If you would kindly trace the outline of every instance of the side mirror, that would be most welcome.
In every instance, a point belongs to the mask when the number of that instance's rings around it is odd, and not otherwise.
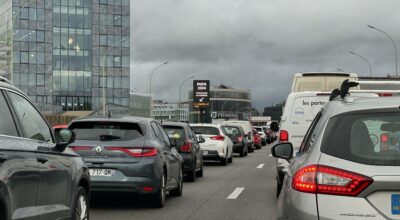
[[[63,152],[69,144],[73,143],[75,141],[76,135],[74,132],[68,129],[59,129],[61,130],[56,130],[55,134],[56,136],[56,145],[55,147],[58,151]]]
[[[198,143],[205,143],[205,139],[201,136],[199,136],[198,141]]]
[[[277,158],[281,158],[286,160],[290,160],[292,158],[293,154],[293,147],[291,143],[282,143],[275,145],[271,150],[272,155]]]

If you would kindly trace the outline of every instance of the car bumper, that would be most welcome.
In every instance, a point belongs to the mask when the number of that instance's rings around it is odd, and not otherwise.
[[[126,177],[123,181],[108,180],[99,178],[95,178],[91,177],[91,192],[126,192],[144,194],[153,193],[159,190],[160,182],[155,180],[151,178],[143,177]],[[150,192],[143,190],[143,187],[152,187],[153,190]]]
[[[184,172],[191,171],[192,171],[194,167],[193,168],[194,164],[194,157],[193,159],[192,154],[186,153],[181,153],[181,155],[183,159],[183,164]]]
[[[237,145],[234,145],[233,148],[233,152],[236,153],[241,153],[245,146],[241,144]]]
[[[219,153],[218,151],[214,150],[210,150],[206,151],[203,151],[203,160],[220,160],[221,158],[225,158],[225,154]]]

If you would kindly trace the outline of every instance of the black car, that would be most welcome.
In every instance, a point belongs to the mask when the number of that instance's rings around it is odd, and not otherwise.
[[[92,192],[135,193],[149,195],[154,206],[159,207],[163,207],[165,202],[166,193],[176,196],[182,196],[183,178],[183,160],[175,147],[171,145],[169,137],[159,122],[152,119],[129,116],[115,117],[117,116],[103,117],[101,116],[76,119],[71,122],[68,127],[76,133],[76,140],[69,147],[74,150],[83,157],[90,171],[91,179]]]
[[[247,156],[248,154],[248,149],[245,138],[246,138],[246,135],[241,126],[235,126],[225,125],[227,126],[222,126],[222,127],[230,139],[232,140],[233,144],[233,152],[235,153],[239,153],[241,157]]]
[[[201,138],[198,141],[194,132],[189,125],[190,124],[185,123],[169,122],[164,122],[162,125],[166,131],[171,140],[176,143],[177,149],[179,153],[180,153],[184,160],[184,167],[185,177],[190,181],[195,182],[196,176],[201,177],[203,176],[203,158],[202,151],[200,147],[199,143],[204,143],[205,140]]]
[[[65,147],[76,137],[72,131],[65,129],[59,131],[57,141],[52,129],[45,119],[32,103],[29,98],[5,79],[0,78],[0,198],[0,219],[89,219],[89,195],[90,189],[89,172],[81,157],[71,150]]]

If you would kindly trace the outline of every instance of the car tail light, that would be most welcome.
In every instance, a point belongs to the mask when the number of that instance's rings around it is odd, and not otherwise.
[[[312,165],[302,168],[297,171],[293,177],[292,182],[292,187],[293,189],[301,192],[323,194],[341,195],[348,196],[356,196],[369,186],[373,181],[371,178],[352,172],[340,169],[322,165]]]
[[[136,157],[150,157],[155,156],[158,154],[158,150],[155,148],[133,148],[115,147],[105,147],[106,150],[116,151],[120,151],[125,153],[131,156]]]
[[[145,192],[152,192],[153,191],[153,187],[149,186],[146,186],[142,187],[142,190]]]
[[[183,152],[190,153],[192,148],[192,143],[188,140],[183,143],[185,144],[180,147],[180,151]]]
[[[214,136],[210,137],[210,139],[220,141],[224,141],[225,137],[221,135],[217,135],[219,136]]]
[[[289,140],[289,135],[287,131],[285,130],[280,130],[280,136],[279,134],[280,138],[280,142],[288,142]]]
[[[242,142],[243,141],[243,137],[241,136],[240,135],[237,139],[238,142]]]
[[[377,95],[380,95],[378,96],[385,97],[389,97],[394,95],[391,93],[381,93]]]
[[[68,147],[74,151],[77,151],[90,150],[94,147],[91,146],[70,146]]]

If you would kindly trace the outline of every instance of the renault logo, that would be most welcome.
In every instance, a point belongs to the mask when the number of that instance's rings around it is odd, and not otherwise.
[[[97,153],[98,154],[99,154],[103,151],[102,150],[101,146],[97,146],[95,150]]]

